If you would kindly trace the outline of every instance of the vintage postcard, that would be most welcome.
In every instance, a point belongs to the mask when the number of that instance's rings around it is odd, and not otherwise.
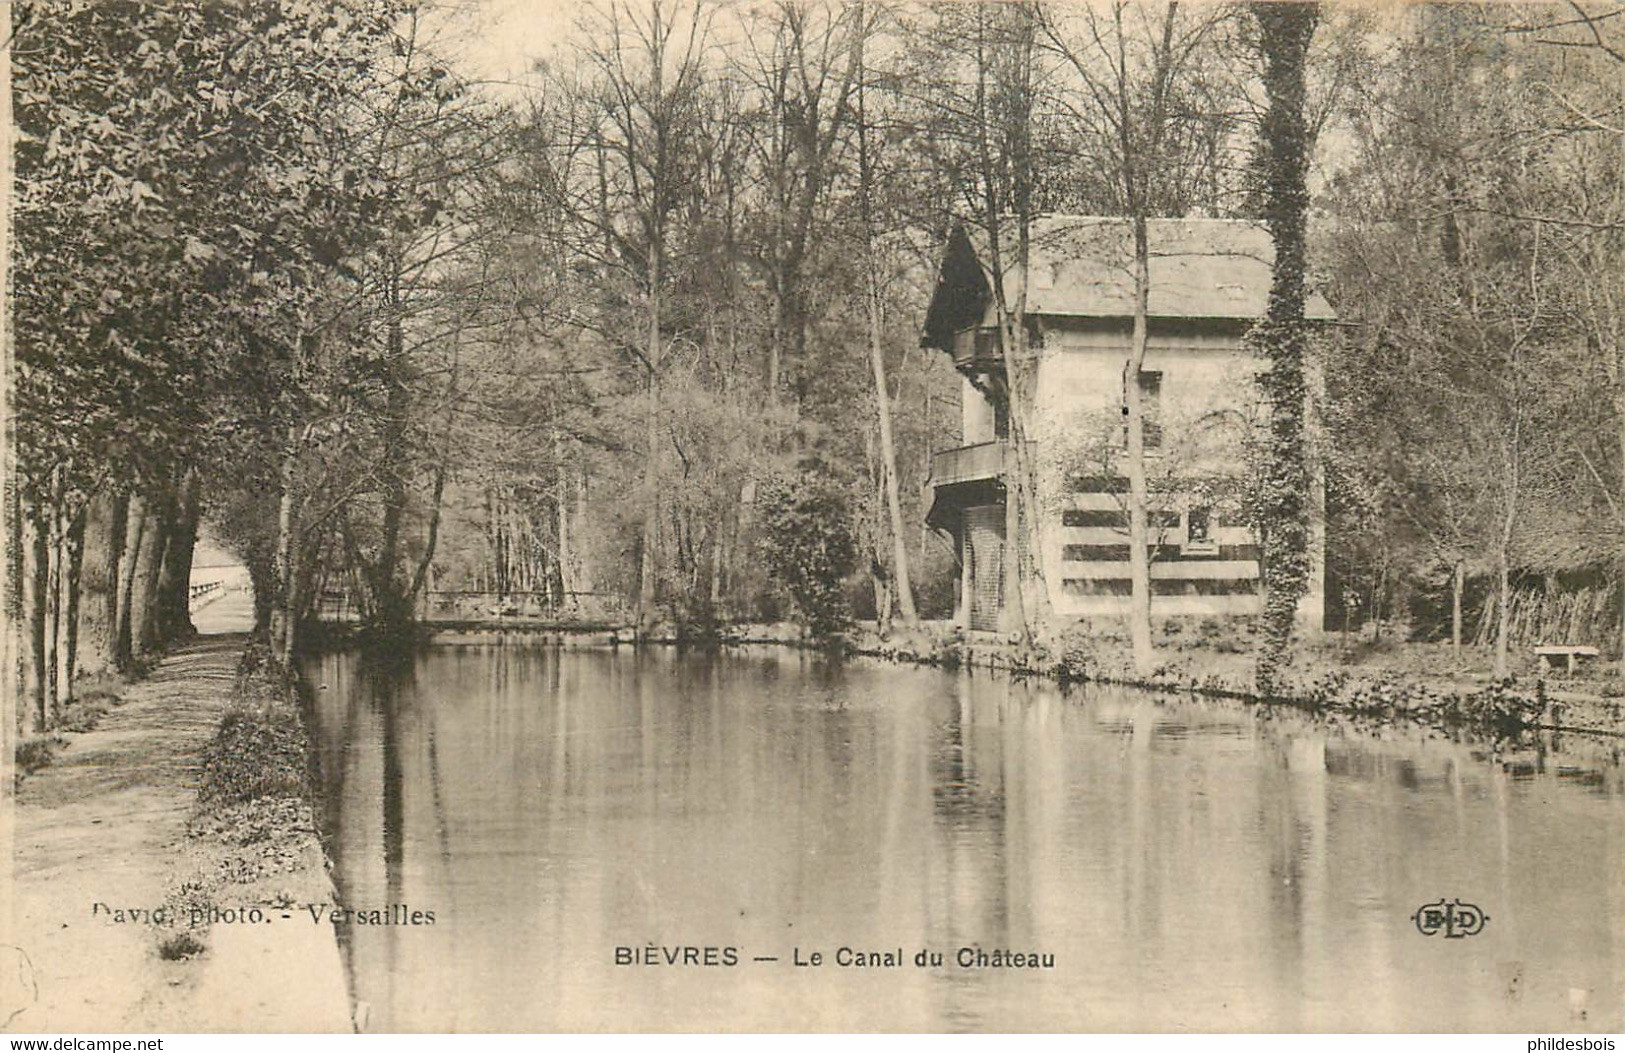
[[[13,0],[5,52],[4,695],[0,1017],[11,1036],[452,1032],[1621,1033],[1625,1022],[1625,8],[1613,3],[1181,4],[1142,0],[552,0]]]

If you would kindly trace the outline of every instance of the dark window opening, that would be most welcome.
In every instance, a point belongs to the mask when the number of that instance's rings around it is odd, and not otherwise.
[[[1062,526],[1073,527],[1085,527],[1127,529],[1129,525],[1128,513],[1122,511],[1112,510],[1062,510]]]
[[[1001,346],[998,330],[989,328],[980,328],[975,331],[974,342],[975,358],[980,361],[994,360],[1000,358]]]
[[[1148,451],[1161,450],[1163,443],[1163,430],[1161,424],[1161,398],[1163,375],[1162,371],[1149,371],[1143,370],[1138,373],[1144,449]],[[1121,435],[1121,443],[1126,449],[1128,440],[1128,430],[1126,420],[1128,409],[1125,401],[1122,410],[1125,420]]]
[[[1187,534],[1189,542],[1193,545],[1210,545],[1213,540],[1211,533],[1211,509],[1204,506],[1191,508],[1187,515]]]

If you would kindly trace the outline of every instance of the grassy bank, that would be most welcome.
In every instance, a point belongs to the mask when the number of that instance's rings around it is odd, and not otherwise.
[[[891,633],[885,640],[870,628],[859,629],[848,638],[851,653],[938,666],[995,669],[1012,675],[1050,678],[1062,683],[1102,683],[1292,707],[1373,724],[1404,722],[1495,739],[1513,738],[1535,730],[1557,728],[1617,734],[1623,729],[1616,677],[1604,675],[1581,679],[1543,679],[1529,671],[1499,679],[1443,646],[1400,643],[1346,645],[1334,639],[1299,644],[1280,692],[1262,698],[1254,688],[1254,655],[1231,636],[1178,628],[1159,637],[1156,666],[1148,674],[1135,671],[1126,640],[1099,626],[1078,625],[1030,649],[989,634],[961,634],[944,625]]]
[[[166,903],[173,923],[161,939],[160,954],[167,959],[191,957],[208,948],[210,927],[221,922],[238,923],[255,911],[268,915],[308,903],[330,903],[333,893],[315,821],[318,793],[311,765],[306,725],[295,687],[267,670],[264,650],[251,645],[240,660],[231,702],[205,752],[196,801],[187,826],[186,848]]]
[[[1347,641],[1332,637],[1298,642],[1278,693],[1262,698],[1254,687],[1255,662],[1245,625],[1170,621],[1159,628],[1156,666],[1147,674],[1134,669],[1128,642],[1115,625],[1076,623],[1033,647],[1022,647],[994,633],[961,633],[941,621],[881,636],[871,625],[858,625],[834,641],[812,640],[794,623],[719,625],[706,637],[663,631],[640,639],[630,630],[564,630],[490,621],[452,631],[431,627],[434,640],[470,642],[514,636],[573,646],[659,645],[728,646],[761,643],[823,649],[833,647],[857,655],[943,667],[983,668],[1066,683],[1102,683],[1292,707],[1373,724],[1403,722],[1500,739],[1538,730],[1562,729],[1617,735],[1625,731],[1625,686],[1611,668],[1593,669],[1589,675],[1574,678],[1539,675],[1529,655],[1517,655],[1512,676],[1495,678],[1483,650],[1397,640]]]
[[[121,703],[128,681],[115,675],[81,681],[76,688],[75,695],[56,716],[54,724],[48,731],[19,737],[14,750],[14,779],[17,784],[29,775],[51,764],[63,748],[69,745],[74,737],[93,731],[109,710]]]

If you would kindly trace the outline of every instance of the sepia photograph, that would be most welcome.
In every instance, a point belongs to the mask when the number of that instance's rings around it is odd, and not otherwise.
[[[1053,0],[9,0],[1,56],[1,602],[0,1020],[12,1049],[92,1050],[68,1035],[661,1033],[1529,1035],[1528,1050],[1610,1050],[1625,1026],[1625,12],[1620,0],[1516,2]]]

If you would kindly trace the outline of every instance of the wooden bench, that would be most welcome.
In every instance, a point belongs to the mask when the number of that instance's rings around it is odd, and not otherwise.
[[[1597,647],[1589,646],[1559,645],[1535,646],[1534,651],[1542,673],[1553,672],[1556,658],[1566,658],[1566,671],[1570,676],[1575,672],[1578,659],[1597,659],[1601,653]]]

